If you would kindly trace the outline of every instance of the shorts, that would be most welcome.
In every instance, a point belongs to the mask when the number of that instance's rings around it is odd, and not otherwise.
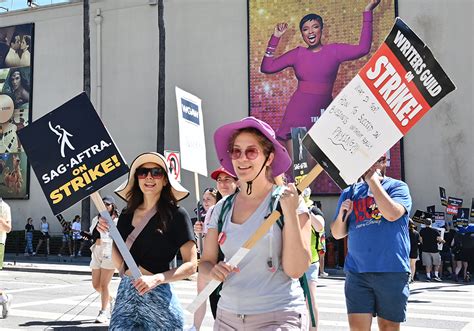
[[[410,251],[409,256],[410,259],[417,259],[419,255],[418,253],[418,249],[417,249],[413,251]]]
[[[66,242],[66,243],[70,241],[71,239],[71,238],[70,234],[63,234],[62,241],[62,242]]]
[[[118,290],[115,305],[110,322],[109,330],[183,330],[184,324],[183,311],[176,295],[172,292],[170,284],[162,284],[156,287],[144,295],[139,295],[138,291],[133,287],[131,279],[126,275],[121,281]]]
[[[465,248],[463,247],[459,255],[459,260],[463,262],[467,262],[472,263],[474,260],[474,249],[469,248]]]
[[[91,252],[91,257],[90,268],[93,269],[106,269],[115,270],[115,267],[113,263],[112,259],[104,259],[103,256],[103,247],[104,246],[95,244],[90,247]]]
[[[363,313],[371,314],[393,322],[400,323],[406,321],[406,314],[408,298],[410,293],[408,285],[409,273],[403,272],[357,273],[347,272],[345,283],[345,293],[347,310],[348,314]]]
[[[3,265],[4,257],[5,246],[4,244],[0,244],[0,270],[3,269]]]
[[[318,261],[316,262],[311,264],[305,273],[307,280],[310,281],[317,282],[318,278],[319,270],[320,266],[320,262]]]
[[[422,252],[422,261],[423,265],[429,267],[433,266],[437,266],[441,265],[441,257],[439,253],[437,251],[436,253]]]
[[[452,260],[452,254],[451,249],[447,249],[440,252],[442,262],[451,262]]]
[[[41,234],[41,238],[39,239],[44,240],[50,239],[50,237],[49,232],[45,232],[44,234],[43,231]]]
[[[307,313],[306,311],[284,310],[258,314],[248,315],[241,315],[225,311],[218,308],[217,313],[217,317],[215,321],[213,330],[217,331],[250,330],[307,330],[309,326]]]

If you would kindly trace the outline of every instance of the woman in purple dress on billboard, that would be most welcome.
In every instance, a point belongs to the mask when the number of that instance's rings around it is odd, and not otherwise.
[[[368,54],[370,50],[372,41],[372,31],[373,9],[378,6],[381,0],[369,0],[363,15],[363,25],[358,46],[340,43],[322,44],[321,39],[323,27],[323,18],[316,14],[308,14],[301,19],[299,26],[302,37],[308,47],[297,47],[275,58],[274,54],[281,37],[288,29],[288,23],[278,23],[275,28],[267,47],[261,66],[261,73],[271,74],[279,72],[289,67],[293,68],[299,85],[287,105],[281,124],[276,133],[279,140],[285,141],[288,151],[292,156],[291,128],[305,127],[308,131],[321,114],[321,110],[325,110],[332,100],[332,91],[339,67],[342,62],[357,59]]]

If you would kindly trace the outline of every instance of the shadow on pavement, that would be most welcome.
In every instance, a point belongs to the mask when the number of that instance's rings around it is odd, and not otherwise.
[[[66,330],[75,330],[79,329],[98,330],[108,330],[108,324],[94,324],[94,320],[80,320],[78,321],[31,321],[18,325],[21,327],[42,327],[46,330],[53,330],[57,329]]]

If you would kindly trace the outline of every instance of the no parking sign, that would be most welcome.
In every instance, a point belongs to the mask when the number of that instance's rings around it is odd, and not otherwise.
[[[164,150],[164,155],[167,161],[169,169],[169,175],[179,182],[181,181],[180,172],[181,172],[181,168],[179,152],[175,151]]]

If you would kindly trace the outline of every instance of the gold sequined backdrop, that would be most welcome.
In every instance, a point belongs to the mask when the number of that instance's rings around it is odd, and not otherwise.
[[[275,53],[278,56],[298,46],[305,46],[299,30],[299,23],[302,17],[310,13],[315,13],[323,17],[324,23],[322,39],[322,44],[335,43],[358,44],[362,25],[362,14],[367,4],[367,0],[318,0],[248,0],[249,14],[249,52],[250,78],[249,82],[250,114],[267,122],[276,130],[280,125],[287,103],[298,85],[292,67],[275,74],[264,74],[260,72],[260,66],[269,40],[277,23],[286,21],[289,25],[288,30],[283,36]],[[374,11],[373,32],[373,39],[370,54],[357,60],[345,62],[340,67],[333,91],[333,97],[352,79],[382,43],[393,25],[395,18],[395,0],[383,0]],[[312,188],[313,194],[338,194],[340,191],[336,184],[325,173],[319,176]],[[400,143],[397,143],[390,151],[390,166],[387,171],[389,176],[400,179],[402,173]]]

